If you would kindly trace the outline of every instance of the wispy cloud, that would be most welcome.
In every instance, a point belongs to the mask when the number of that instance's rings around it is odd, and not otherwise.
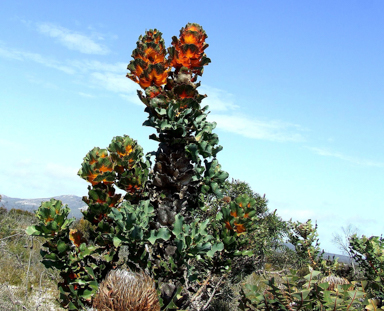
[[[209,105],[211,111],[213,112],[210,118],[217,122],[220,129],[241,135],[248,138],[282,142],[297,142],[306,141],[303,134],[305,130],[298,125],[278,120],[262,120],[235,113],[240,108],[235,102],[234,96],[230,93],[224,90],[208,86],[203,86],[198,89],[201,94],[207,93],[208,97],[203,101],[203,105]],[[103,89],[117,94],[122,98],[130,102],[138,105],[142,105],[136,94],[138,86],[130,81],[125,77],[126,67],[126,63],[121,62],[113,63],[106,63],[95,60],[67,60],[64,64],[51,59],[42,57],[41,55],[20,51],[8,49],[0,49],[0,56],[21,60],[31,60],[49,67],[55,68],[70,74],[79,73],[85,75],[86,86],[95,89]],[[50,28],[54,34],[61,33],[62,28]],[[84,97],[90,97],[93,96],[86,92],[82,92],[78,94]]]
[[[278,120],[263,120],[237,113],[240,106],[236,104],[234,96],[230,93],[224,90],[208,86],[201,86],[199,89],[199,93],[208,95],[208,97],[203,100],[203,105],[208,105],[212,113],[209,118],[209,119],[217,122],[217,127],[222,130],[238,134],[247,138],[283,142],[289,141],[292,142],[298,142],[305,141],[303,133],[305,129],[298,125]]]
[[[95,96],[87,93],[79,92],[78,94],[83,97],[90,98],[95,98]]]
[[[127,65],[127,63],[123,62],[111,63],[107,63],[94,60],[82,59],[84,60],[71,60],[67,61],[67,65],[72,67],[75,68],[81,72],[98,71],[117,73],[121,73],[123,74],[123,76],[126,71]]]
[[[60,43],[64,46],[71,50],[79,51],[79,52],[87,54],[93,54],[104,55],[110,52],[107,47],[96,42],[94,40],[87,36],[60,26],[48,23],[41,23],[37,25],[38,31],[43,34],[56,39]],[[100,39],[99,35],[96,39]]]
[[[338,152],[331,151],[324,149],[319,148],[309,147],[310,150],[317,154],[321,156],[332,157],[355,164],[363,166],[384,168],[384,162],[370,161],[372,160],[363,159],[346,155],[342,153]]]
[[[303,134],[302,134],[305,130],[298,125],[276,120],[260,120],[242,115],[221,115],[215,114],[211,118],[218,123],[217,127],[222,130],[238,134],[248,138],[282,142],[301,142],[306,140]]]
[[[86,184],[77,174],[78,168],[60,164],[47,162],[41,162],[35,159],[30,159],[17,157],[17,158],[8,159],[8,166],[4,166],[0,168],[0,173],[3,178],[0,182],[0,187],[5,195],[18,197],[19,193],[24,193],[26,197],[47,197],[55,195],[68,194],[81,194],[78,189],[86,188]],[[8,180],[12,180],[12,190],[9,192],[3,189],[10,189]]]
[[[113,92],[120,93],[132,93],[137,89],[136,85],[132,85],[133,83],[123,75],[113,73],[109,72],[94,72],[90,74],[92,83],[102,86],[106,89]]]
[[[50,81],[45,81],[36,77],[33,75],[27,74],[26,77],[30,83],[31,83],[42,86],[45,88],[52,89],[58,89],[59,87],[55,84]]]
[[[95,60],[90,60],[86,59],[80,60],[68,60],[63,63],[52,58],[40,55],[40,54],[28,52],[16,49],[9,48],[3,45],[4,46],[0,46],[0,57],[20,61],[31,61],[47,67],[53,68],[72,75],[76,73],[82,75],[84,75],[82,80],[88,81],[86,85],[88,87],[101,89],[116,93],[121,97],[130,102],[141,105],[142,104],[137,97],[136,92],[138,87],[128,80],[125,76],[127,64],[122,62],[110,63],[102,62]],[[26,76],[30,82],[40,84],[46,87],[55,87],[52,83],[43,81],[35,77],[30,76]],[[79,92],[79,95],[86,97],[90,97],[95,96],[85,92]]]
[[[234,103],[234,96],[230,93],[226,91],[220,89],[207,86],[201,86],[199,89],[199,93],[208,95],[208,97],[204,99],[203,104],[204,105],[209,105],[210,110],[215,111],[221,111],[219,112],[233,110],[239,108],[239,106]]]
[[[68,66],[64,65],[57,61],[51,58],[42,55],[37,53],[33,53],[15,49],[4,47],[0,47],[0,57],[17,60],[22,61],[32,61],[42,65],[62,71],[69,74],[74,74],[75,70]]]
[[[116,93],[121,97],[130,102],[139,105],[143,105],[139,99],[138,100],[137,91],[138,87],[123,75],[110,72],[94,72],[90,74],[90,83],[96,86],[101,87],[109,91]]]

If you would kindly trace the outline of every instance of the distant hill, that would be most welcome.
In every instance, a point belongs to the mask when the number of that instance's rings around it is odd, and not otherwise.
[[[26,210],[31,212],[38,209],[42,202],[51,200],[51,198],[22,199],[18,198],[13,198],[2,194],[2,199],[0,203],[0,206],[3,206],[9,210],[13,208],[18,209]],[[71,211],[68,218],[74,217],[78,219],[82,217],[82,212],[81,214],[80,208],[84,208],[88,206],[83,202],[81,197],[73,195],[63,195],[59,196],[51,197],[63,202],[63,204],[67,204]]]
[[[0,206],[3,206],[8,209],[14,208],[19,209],[30,211],[36,210],[40,206],[42,202],[51,200],[51,198],[24,199],[16,198],[12,198],[5,195],[1,195],[3,200],[0,202]],[[78,219],[82,218],[82,214],[80,209],[87,208],[87,205],[83,202],[81,197],[73,195],[62,195],[60,196],[51,197],[63,202],[63,204],[67,204],[71,211],[68,217],[74,217]],[[346,263],[350,264],[351,260],[348,256],[341,255],[324,252],[323,259],[330,259],[334,256],[339,258],[339,262]],[[286,243],[285,245],[291,249],[294,249],[293,245]]]
[[[324,252],[323,257],[323,259],[327,259],[332,260],[334,256],[335,259],[338,258],[338,262],[340,263],[351,264],[352,260],[349,256],[337,254],[326,252]],[[285,243],[283,244],[289,248],[289,249],[293,250],[295,249],[294,245],[293,245],[289,243]]]

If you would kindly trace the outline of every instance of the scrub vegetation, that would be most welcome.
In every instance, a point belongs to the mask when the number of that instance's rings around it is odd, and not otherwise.
[[[0,233],[2,257],[1,261],[0,285],[8,290],[18,288],[12,296],[2,289],[3,301],[15,309],[43,310],[43,303],[33,305],[31,297],[34,292],[52,292],[64,309],[75,310],[95,308],[102,310],[365,310],[374,310],[382,307],[384,272],[384,240],[380,237],[349,237],[349,251],[357,265],[353,269],[334,260],[323,259],[317,234],[317,227],[309,220],[304,223],[281,220],[277,212],[268,210],[266,197],[255,193],[247,183],[235,180],[228,182],[228,174],[219,165],[218,154],[222,149],[217,134],[213,133],[216,123],[207,121],[208,107],[201,104],[206,96],[198,93],[204,67],[211,62],[205,53],[207,35],[200,25],[190,23],[181,29],[179,37],[173,37],[171,46],[166,48],[161,32],[155,29],[140,36],[128,67],[127,77],[139,85],[138,95],[148,116],[143,125],[152,127],[156,132],[148,137],[158,143],[158,150],[145,154],[137,141],[127,135],[114,137],[107,148],[94,147],[85,157],[77,175],[89,182],[88,193],[82,200],[88,205],[81,220],[68,219],[69,208],[56,199],[42,203],[34,215],[26,212],[2,210]],[[292,243],[294,250],[285,246],[284,241]],[[123,283],[143,286],[114,286]],[[143,293],[150,293],[150,298],[143,297]],[[12,268],[4,268],[11,263]]]

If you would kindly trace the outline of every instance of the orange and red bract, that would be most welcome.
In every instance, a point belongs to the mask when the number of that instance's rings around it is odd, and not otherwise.
[[[246,232],[248,227],[250,223],[249,220],[250,216],[251,202],[246,202],[248,201],[243,202],[239,200],[239,201],[232,203],[232,207],[230,212],[230,216],[234,217],[233,227],[227,219],[225,222],[225,226],[228,230],[232,230],[236,232],[237,233],[241,233]],[[225,200],[230,202],[230,200]]]
[[[134,193],[141,188],[139,187],[141,186],[135,185],[128,185],[125,190],[128,192],[133,193]]]
[[[184,67],[189,69],[193,72],[198,71],[199,74],[201,74],[200,68],[206,63],[202,60],[205,55],[204,51],[209,45],[204,40],[208,37],[202,27],[196,24],[187,24],[186,27],[181,29],[179,39],[174,38],[173,43],[172,41],[173,48],[170,49],[170,65],[177,69]]]
[[[125,150],[123,152],[119,150],[117,150],[118,155],[121,157],[129,155],[132,151],[133,149],[131,145],[127,145],[126,147],[125,145]]]
[[[237,224],[235,221],[234,225],[235,223],[235,231],[238,233],[242,233],[246,231],[246,229],[244,225],[242,224]]]
[[[190,92],[186,92],[184,89],[181,94],[177,95],[182,99],[189,98],[194,98],[195,94],[194,94]]]
[[[46,220],[45,219],[45,224],[46,224],[51,221],[55,220],[54,219],[52,216],[48,216]]]
[[[83,237],[81,233],[76,229],[71,229],[69,233],[69,238],[73,243],[75,246],[79,247],[80,245],[83,241]]]
[[[129,63],[128,69],[132,72],[126,76],[140,85],[144,89],[151,86],[155,86],[159,87],[166,84],[168,76],[169,70],[168,62],[165,58],[166,54],[166,50],[164,46],[164,42],[161,37],[161,33],[156,30],[147,31],[145,37],[140,37],[137,43],[137,48],[133,51],[132,56],[135,59]]]

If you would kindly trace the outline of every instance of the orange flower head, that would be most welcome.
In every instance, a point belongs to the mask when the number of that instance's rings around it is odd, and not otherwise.
[[[197,24],[190,24],[192,23],[186,25],[186,27],[181,29],[179,39],[173,37],[172,47],[169,50],[169,54],[170,64],[177,70],[182,67],[186,67],[196,74],[201,75],[203,70],[202,67],[211,61],[205,56],[204,50],[209,46],[205,41],[207,37],[205,32],[201,26]]]
[[[69,238],[75,246],[79,247],[81,243],[83,243],[85,241],[83,237],[81,232],[80,232],[76,229],[70,229],[69,236]]]
[[[139,190],[140,190],[140,186],[136,185],[128,185],[125,190],[126,190],[126,192],[132,193],[132,194]]]
[[[98,175],[94,173],[89,173],[87,176],[87,181],[91,183],[93,186],[97,184],[99,182],[95,182],[94,180]]]
[[[46,224],[51,221],[55,220],[54,219],[52,216],[48,216],[46,220],[45,219],[45,224]]]
[[[117,152],[120,157],[127,156],[133,151],[132,145],[129,145],[129,144],[125,146],[125,150],[117,150]]]
[[[242,233],[246,231],[244,224],[237,224],[236,222],[234,223],[236,227],[235,226],[235,231],[238,233]]]
[[[225,225],[226,223],[226,228],[230,230],[232,230],[233,229],[228,220],[227,222],[226,220]]]
[[[127,73],[127,77],[140,85],[144,89],[150,86],[157,86],[159,87],[165,84],[168,78],[169,68],[167,60],[165,59],[166,53],[165,45],[160,32],[155,29],[147,31],[143,38],[141,35],[137,43],[137,47],[132,54],[133,59],[128,66],[131,73]]]

